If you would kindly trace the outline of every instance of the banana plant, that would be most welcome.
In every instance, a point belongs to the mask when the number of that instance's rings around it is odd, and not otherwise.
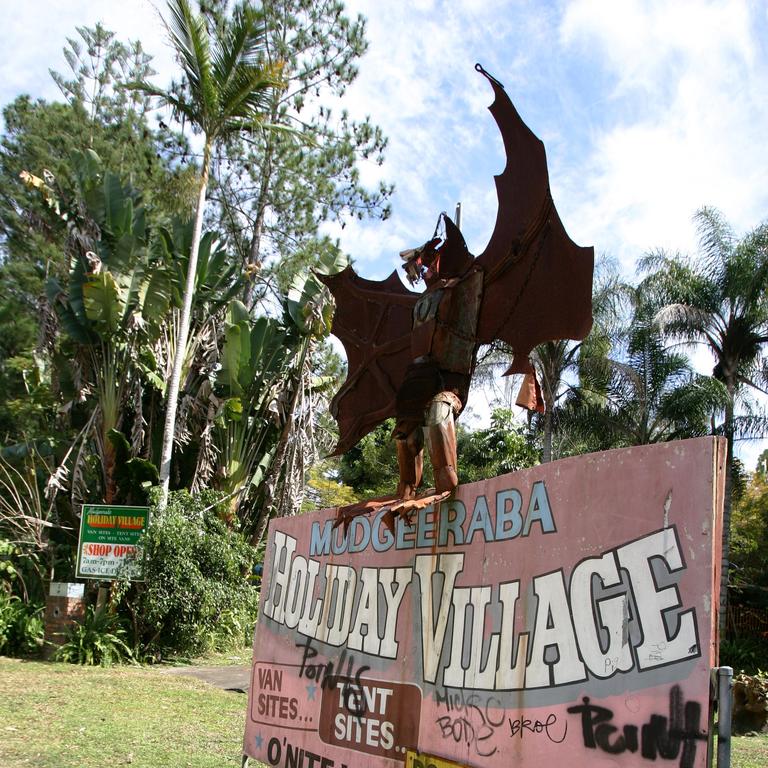
[[[299,335],[286,384],[284,401],[285,407],[281,414],[280,431],[270,468],[263,485],[264,491],[259,510],[250,528],[251,543],[259,545],[270,517],[295,514],[300,510],[304,496],[305,484],[310,467],[324,448],[330,448],[333,440],[323,440],[324,435],[316,429],[319,406],[333,382],[330,378],[315,375],[319,344],[330,334],[333,311],[333,301],[328,289],[317,279],[317,274],[333,274],[342,270],[348,263],[347,257],[336,247],[330,247],[321,255],[313,269],[300,271],[292,281],[284,302],[284,323]]]
[[[203,433],[197,460],[196,488],[211,483],[230,495],[232,513],[254,541],[258,541],[270,514],[281,514],[300,507],[301,499],[296,499],[297,489],[303,489],[305,475],[315,451],[313,427],[318,394],[331,383],[329,378],[313,374],[313,356],[316,343],[329,334],[332,315],[332,304],[326,289],[311,271],[305,271],[296,276],[284,300],[282,317],[252,317],[243,303],[235,300],[230,302],[221,341],[220,364],[211,384],[209,407],[209,424]],[[334,250],[317,265],[318,271],[336,272],[346,264],[346,259]]]
[[[116,497],[117,450],[109,435],[122,429],[130,408],[133,418],[132,438],[134,455],[142,449],[142,431],[134,428],[142,421],[141,404],[144,383],[140,361],[162,332],[164,321],[171,306],[175,276],[169,265],[150,248],[150,231],[139,195],[103,169],[97,155],[90,150],[73,156],[79,198],[66,206],[69,229],[70,268],[66,287],[51,279],[47,287],[48,301],[58,314],[64,332],[56,356],[60,371],[67,370],[73,375],[61,377],[61,412],[86,420],[49,484],[50,491],[60,490],[70,472],[73,501],[82,497],[88,456],[94,448],[99,460],[103,500],[110,504]]]
[[[62,414],[80,428],[49,484],[50,493],[69,488],[74,501],[83,500],[86,486],[93,488],[94,473],[102,491],[93,500],[115,501],[118,490],[123,497],[131,483],[119,476],[125,462],[124,439],[130,447],[129,459],[159,461],[163,401],[178,340],[179,320],[189,264],[189,247],[194,235],[192,222],[172,220],[164,227],[152,227],[139,194],[103,168],[98,156],[90,151],[74,155],[76,199],[61,201],[50,209],[66,220],[70,233],[68,244],[70,267],[65,285],[51,279],[47,287],[49,307],[57,313],[61,334],[48,346],[57,365]],[[212,231],[201,235],[189,340],[184,349],[182,404],[183,418],[178,420],[177,443],[197,442],[205,422],[199,415],[210,391],[209,373],[217,366],[219,328],[230,299],[242,290],[242,281],[228,255],[225,243]],[[139,473],[145,482],[152,473],[144,465]],[[189,477],[179,477],[179,485],[188,485]],[[48,186],[45,193],[50,197],[54,191]]]
[[[248,510],[257,495],[272,461],[279,431],[278,404],[283,397],[298,335],[275,318],[263,317],[252,319],[241,301],[233,300],[228,307],[220,353],[220,365],[210,391],[209,410],[210,424],[203,431],[198,457],[195,486],[201,488],[210,483],[230,496],[232,512],[248,525]]]

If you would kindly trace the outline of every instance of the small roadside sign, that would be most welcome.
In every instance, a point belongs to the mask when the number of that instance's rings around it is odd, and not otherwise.
[[[142,563],[137,544],[142,534],[146,531],[149,521],[149,507],[143,507],[108,505],[83,505],[82,510],[76,574],[77,578],[107,580],[126,577],[134,581],[143,581]]]

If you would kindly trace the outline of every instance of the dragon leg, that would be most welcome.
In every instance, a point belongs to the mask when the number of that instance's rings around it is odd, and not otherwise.
[[[451,492],[458,486],[457,465],[457,442],[455,426],[455,413],[461,409],[461,404],[457,396],[449,392],[442,392],[431,401],[427,414],[427,422],[429,450],[433,467],[435,487],[438,493]]]
[[[405,499],[415,497],[417,487],[421,484],[423,471],[423,447],[424,441],[422,428],[418,426],[409,433],[405,439],[395,439],[399,472],[399,482],[397,490],[397,497]]]

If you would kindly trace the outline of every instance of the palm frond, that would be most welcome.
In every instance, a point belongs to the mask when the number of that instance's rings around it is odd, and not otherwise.
[[[698,307],[680,303],[671,303],[657,311],[653,319],[654,324],[664,333],[682,336],[686,338],[693,339],[703,334],[709,334],[709,328],[711,321],[711,317],[709,313]]]
[[[163,99],[166,99],[168,95],[166,91],[155,86],[147,81],[138,80],[140,81],[131,81],[124,84],[120,87],[127,90],[136,90],[144,92],[151,96],[159,97]]]
[[[195,106],[196,121],[206,133],[210,132],[218,110],[218,95],[212,71],[210,39],[202,16],[194,14],[187,0],[169,0],[170,20],[165,23],[169,37],[178,57],[191,94],[191,101]]]
[[[699,247],[703,266],[707,275],[719,282],[721,281],[724,267],[734,249],[735,237],[733,230],[720,211],[712,207],[704,207],[695,212],[694,219],[699,237]]]
[[[765,288],[768,284],[768,223],[763,223],[744,236],[734,248],[732,260],[733,266],[729,284],[727,287],[729,296],[740,298],[744,312],[753,315],[757,323],[763,322],[768,327],[768,292]]]
[[[752,413],[748,414],[735,416],[733,420],[733,434],[735,438],[741,440],[764,439],[768,434],[768,416],[764,413]]]
[[[235,9],[232,20],[227,26],[222,36],[213,47],[212,54],[213,73],[223,92],[227,90],[231,78],[239,69],[246,68],[261,69],[266,58],[267,46],[266,28],[263,15],[250,5]]]
[[[226,86],[220,91],[220,102],[222,113],[232,122],[239,120],[245,123],[252,121],[263,121],[269,116],[272,99],[272,93],[275,83],[262,69],[254,67],[238,67],[228,79]]]
[[[683,256],[678,252],[671,256],[668,252],[663,249],[652,249],[641,256],[637,263],[637,270],[640,275],[650,275],[674,264],[683,263]]]

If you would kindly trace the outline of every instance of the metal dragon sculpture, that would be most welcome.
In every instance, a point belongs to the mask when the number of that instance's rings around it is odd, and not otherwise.
[[[455,421],[465,405],[479,346],[501,339],[514,353],[506,374],[526,374],[522,404],[540,410],[544,409],[529,354],[534,347],[551,339],[583,339],[592,327],[591,298],[594,249],[577,246],[567,235],[551,198],[544,145],[521,120],[502,84],[477,64],[475,69],[487,78],[496,96],[490,110],[500,130],[506,153],[506,168],[495,178],[499,208],[493,233],[483,253],[470,255],[460,230],[446,214],[440,215],[445,236],[432,238],[422,246],[402,252],[403,266],[411,285],[423,280],[427,288],[420,294],[407,289],[395,271],[383,282],[360,278],[351,266],[336,275],[320,276],[337,302],[332,330],[346,348],[349,375],[333,399],[331,410],[339,425],[340,437],[333,455],[344,453],[384,420],[394,417],[400,479],[396,495],[375,502],[401,511],[416,508],[451,493],[458,486]],[[435,491],[417,498],[416,491],[421,482],[425,431],[434,473]],[[342,511],[341,518],[362,512],[369,504]]]

